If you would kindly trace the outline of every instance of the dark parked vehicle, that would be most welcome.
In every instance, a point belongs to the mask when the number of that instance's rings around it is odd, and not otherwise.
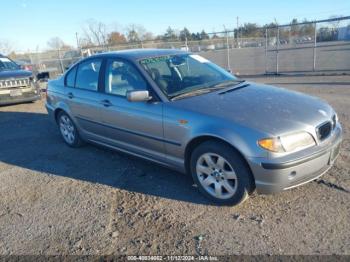
[[[20,65],[17,64],[13,61],[7,57],[0,55],[0,105],[11,104],[15,103],[28,102],[37,100],[41,98],[39,89],[36,83],[32,72],[27,70],[23,70]]]
[[[178,50],[147,50],[143,49],[101,54],[84,59],[71,67],[61,78],[49,82],[46,107],[52,120],[57,123],[64,141],[71,147],[78,147],[85,141],[101,145],[157,162],[180,171],[190,173],[201,192],[209,198],[221,204],[237,204],[243,201],[256,189],[260,193],[270,193],[282,191],[309,182],[320,176],[331,167],[338,155],[342,136],[342,129],[335,112],[331,106],[317,98],[275,87],[246,82],[238,79],[223,69],[200,56]]]

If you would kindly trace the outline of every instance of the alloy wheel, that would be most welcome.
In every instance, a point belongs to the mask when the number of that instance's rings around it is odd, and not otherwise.
[[[59,124],[60,128],[60,131],[65,141],[70,145],[74,143],[75,139],[75,128],[72,122],[68,116],[66,115],[62,115],[60,118]]]
[[[217,154],[213,153],[205,153],[198,158],[196,166],[196,171],[199,181],[205,190],[211,195],[216,198],[221,199],[228,199],[232,197],[236,192],[238,187],[236,174],[234,170],[228,161],[223,157]]]

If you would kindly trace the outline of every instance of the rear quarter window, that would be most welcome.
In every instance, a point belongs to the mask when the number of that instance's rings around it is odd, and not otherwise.
[[[75,67],[71,69],[68,73],[66,77],[65,84],[65,85],[69,87],[74,87],[75,85],[75,81],[77,68],[75,65]]]

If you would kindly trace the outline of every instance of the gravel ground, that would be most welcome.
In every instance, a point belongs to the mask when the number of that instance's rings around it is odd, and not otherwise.
[[[331,76],[327,77],[283,77],[250,79],[258,82],[271,83],[318,96],[326,100],[337,110],[344,129],[344,140],[340,155],[334,167],[318,181],[275,195],[254,195],[239,207],[218,207],[210,203],[198,193],[189,176],[177,173],[148,162],[127,155],[88,145],[79,149],[71,149],[64,145],[56,128],[48,120],[43,101],[0,108],[0,254],[133,254],[187,254],[207,254],[211,255],[242,254],[350,254],[350,118],[350,76]]]

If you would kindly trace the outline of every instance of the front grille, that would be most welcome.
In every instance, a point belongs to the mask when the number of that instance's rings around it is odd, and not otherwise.
[[[17,79],[12,79],[4,80],[0,80],[0,89],[3,88],[3,89],[14,88],[24,87],[28,86],[30,82],[29,78],[21,78]]]
[[[325,139],[331,134],[333,127],[333,123],[330,121],[324,123],[317,128],[317,135],[319,140],[321,141]]]

